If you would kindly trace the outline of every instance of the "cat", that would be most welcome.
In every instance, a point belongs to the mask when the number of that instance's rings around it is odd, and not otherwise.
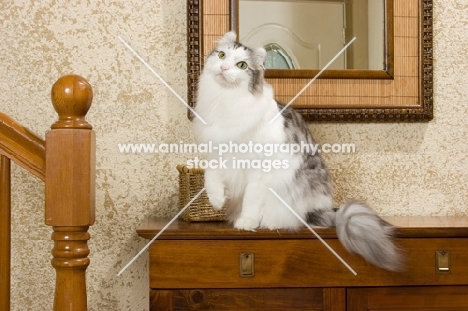
[[[304,120],[294,109],[276,101],[271,87],[264,79],[264,62],[267,54],[264,48],[251,49],[236,41],[236,33],[232,31],[224,35],[218,42],[217,46],[207,57],[199,79],[195,111],[201,118],[194,117],[193,126],[199,143],[212,144],[215,148],[206,154],[206,160],[213,164],[205,169],[205,188],[211,205],[219,209],[226,205],[226,217],[237,229],[254,231],[258,228],[298,230],[302,223],[273,193],[270,188],[301,217],[313,226],[336,227],[338,239],[349,252],[359,254],[372,264],[388,270],[397,271],[401,266],[401,255],[393,240],[393,227],[384,221],[363,202],[353,201],[334,209],[332,196],[333,190],[328,170],[320,153],[309,150],[305,152],[281,152],[279,146],[316,145]],[[250,147],[276,146],[276,152],[255,152]],[[220,153],[216,146],[229,146],[230,150]]]

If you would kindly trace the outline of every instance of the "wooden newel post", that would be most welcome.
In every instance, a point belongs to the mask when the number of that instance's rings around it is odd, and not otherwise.
[[[54,241],[52,265],[56,271],[56,282],[54,302],[54,310],[87,310],[86,280],[85,273],[90,261],[88,257],[89,251],[87,244],[89,237],[88,228],[95,222],[95,136],[91,126],[84,118],[91,105],[93,95],[91,87],[85,79],[76,75],[68,75],[61,78],[53,85],[51,95],[53,105],[59,116],[59,120],[51,126],[51,130],[46,135],[45,223],[53,228],[52,240]]]

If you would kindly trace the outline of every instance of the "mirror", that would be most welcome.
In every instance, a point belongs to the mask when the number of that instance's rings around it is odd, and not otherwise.
[[[343,69],[326,69],[311,86],[295,100],[292,106],[302,114],[306,120],[319,121],[399,122],[418,121],[427,121],[432,119],[432,0],[366,0],[362,2],[377,2],[385,8],[384,13],[376,19],[384,19],[383,38],[371,40],[384,40],[376,54],[383,56],[374,63],[381,63],[381,69],[370,65],[368,70],[358,64],[355,55],[359,46],[350,49],[341,62]],[[216,41],[232,28],[243,35],[243,26],[239,29],[240,8],[244,2],[260,2],[261,0],[187,0],[188,86],[188,101],[191,106],[195,106],[198,76],[203,66],[205,56],[215,47]],[[297,69],[297,57],[288,49],[287,45],[278,40],[265,41],[266,35],[258,36],[274,56],[269,61],[278,62],[283,69],[267,69],[265,76],[274,89],[277,100],[287,103],[321,70],[306,68]],[[332,3],[342,6],[342,14],[349,17],[349,11],[362,0],[262,0],[271,3]],[[270,15],[271,10],[264,6],[258,16]],[[349,41],[348,37],[355,34],[345,32],[345,41]],[[373,17],[367,14],[368,24]],[[370,57],[364,61],[370,64]],[[358,42],[358,37],[353,44]],[[369,39],[367,45],[371,45]]]
[[[387,70],[393,59],[393,45],[388,43],[387,39],[393,38],[393,29],[384,26],[392,23],[393,15],[391,10],[387,10],[385,0],[323,0],[319,1],[289,0],[236,0],[231,8],[231,16],[236,16],[233,20],[232,28],[237,30],[239,41],[248,46],[254,47],[263,46],[267,51],[267,60],[265,65],[268,77],[313,77],[311,70],[319,70],[324,68],[354,36],[358,39],[333,61],[327,68],[331,70],[345,70],[350,69],[387,71],[382,72],[382,78],[392,78],[391,72]],[[268,10],[268,14],[258,14],[264,10]],[[369,76],[362,73],[362,79]],[[394,4],[387,2],[389,6]]]

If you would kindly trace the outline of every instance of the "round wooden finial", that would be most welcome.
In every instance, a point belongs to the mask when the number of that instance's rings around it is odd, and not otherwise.
[[[84,119],[91,105],[93,94],[91,86],[84,78],[78,75],[65,75],[58,79],[56,83],[52,86],[51,97],[54,108],[59,116],[59,120],[50,127],[54,129],[61,128],[83,128],[90,129],[93,127]]]

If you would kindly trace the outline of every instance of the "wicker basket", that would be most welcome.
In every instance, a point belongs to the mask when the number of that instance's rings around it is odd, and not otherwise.
[[[184,164],[180,164],[176,166],[179,173],[179,209],[183,209],[199,192],[204,186],[204,169],[198,168],[189,168]],[[212,207],[207,197],[206,190],[181,214],[182,219],[189,222],[218,221],[225,221],[225,208],[218,210]]]

